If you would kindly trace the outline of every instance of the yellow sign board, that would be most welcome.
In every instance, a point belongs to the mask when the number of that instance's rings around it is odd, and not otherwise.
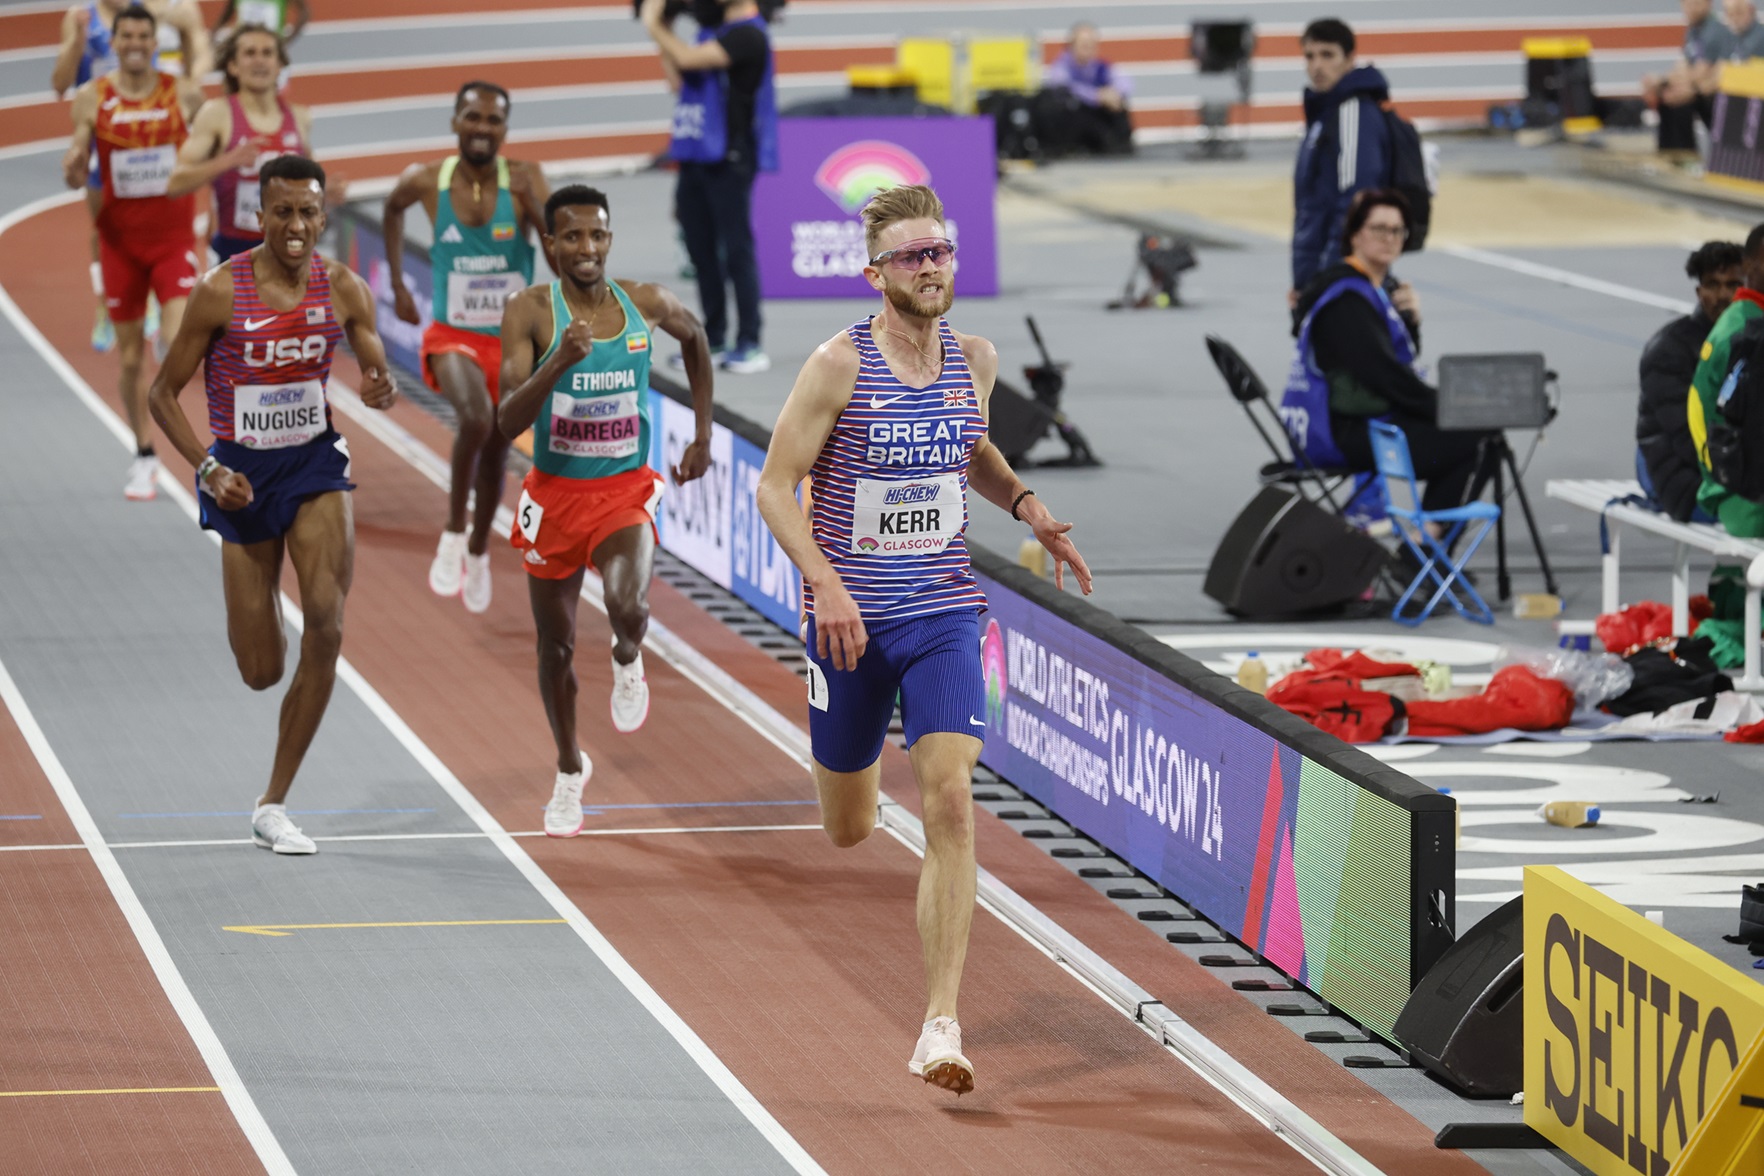
[[[1764,1171],[1764,1036],[1751,1048],[1671,1168],[1669,1176],[1755,1176]]]
[[[1524,879],[1525,1123],[1600,1176],[1664,1176],[1764,1028],[1764,986],[1552,866],[1527,866]]]

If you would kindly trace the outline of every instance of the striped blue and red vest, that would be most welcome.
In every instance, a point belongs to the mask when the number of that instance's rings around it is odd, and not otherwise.
[[[210,428],[217,439],[260,450],[289,448],[309,442],[329,431],[330,423],[325,391],[335,350],[343,335],[331,304],[328,274],[323,259],[313,255],[305,296],[297,307],[283,312],[269,307],[258,296],[252,267],[252,250],[230,259],[234,290],[232,315],[224,332],[210,345],[204,366]]]

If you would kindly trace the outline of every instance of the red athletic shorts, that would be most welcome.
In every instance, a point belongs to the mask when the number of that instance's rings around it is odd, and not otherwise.
[[[527,474],[516,508],[516,525],[510,538],[514,547],[524,552],[526,572],[538,578],[563,579],[592,564],[592,553],[617,530],[646,524],[653,528],[664,484],[661,475],[649,467],[597,479],[578,479],[545,474],[535,469]]]
[[[100,261],[106,305],[111,320],[130,323],[144,317],[149,289],[156,295],[161,305],[190,297],[199,274],[195,237],[185,221],[186,233],[168,236],[126,230],[116,234],[100,231]]]
[[[443,322],[435,321],[422,333],[421,356],[424,379],[429,388],[440,391],[440,385],[430,363],[431,356],[455,351],[466,356],[482,371],[492,404],[499,403],[499,379],[502,351],[499,336],[482,334],[453,327]]]

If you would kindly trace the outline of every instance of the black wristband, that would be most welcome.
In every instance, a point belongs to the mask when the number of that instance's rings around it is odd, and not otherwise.
[[[1010,508],[1010,512],[1013,519],[1019,521],[1024,521],[1019,517],[1018,509],[1024,498],[1035,494],[1034,490],[1029,489],[1025,489],[1014,498]]]

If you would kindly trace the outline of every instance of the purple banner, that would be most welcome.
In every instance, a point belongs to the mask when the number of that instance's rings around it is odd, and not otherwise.
[[[753,218],[763,296],[767,298],[872,297],[874,292],[860,273],[867,260],[859,210],[878,190],[899,185],[929,184],[945,204],[948,231],[959,247],[957,294],[991,296],[998,293],[995,215],[996,174],[994,124],[989,117],[905,118],[826,118],[780,119],[780,170],[758,176],[753,195]]]
[[[981,579],[991,608],[982,619],[988,725],[981,762],[1192,905],[1296,979],[1306,977],[1306,929],[1301,916],[1293,847],[1303,757],[1256,727],[1220,709],[1125,654],[992,580]]]

